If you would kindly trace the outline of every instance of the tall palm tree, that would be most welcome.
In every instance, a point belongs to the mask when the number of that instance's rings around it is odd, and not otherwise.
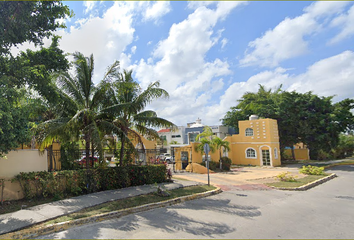
[[[160,84],[159,81],[151,82],[145,90],[142,90],[140,86],[132,77],[132,71],[123,70],[118,80],[112,82],[110,92],[111,109],[107,108],[107,111],[111,110],[111,114],[114,114],[114,118],[113,124],[122,131],[118,135],[121,142],[120,157],[119,155],[121,165],[123,162],[124,153],[127,143],[130,148],[135,148],[132,143],[131,139],[135,138],[141,145],[144,148],[141,136],[149,137],[151,139],[158,139],[159,137],[156,128],[165,127],[176,127],[173,123],[157,116],[156,112],[149,110],[144,110],[147,104],[151,103],[154,100],[160,98],[165,98],[169,97],[168,93],[163,89],[159,88]]]
[[[57,73],[52,77],[55,79],[60,99],[60,112],[57,113],[57,118],[47,121],[40,125],[40,129],[39,136],[42,148],[50,145],[53,139],[72,140],[77,140],[82,139],[85,141],[86,163],[88,169],[90,149],[91,147],[92,156],[96,148],[102,160],[103,152],[102,147],[101,136],[107,132],[120,132],[120,130],[111,123],[106,110],[105,100],[106,100],[105,92],[108,82],[113,78],[117,76],[119,65],[118,61],[114,62],[108,69],[103,79],[99,85],[95,86],[93,82],[94,64],[94,60],[93,55],[86,57],[82,54],[77,52],[73,54],[74,60],[75,75],[71,76],[68,72],[63,72]]]
[[[222,169],[222,162],[221,158],[222,158],[221,154],[222,148],[223,148],[228,151],[230,150],[229,143],[228,141],[224,141],[220,138],[219,137],[215,137],[213,140],[213,142],[215,145],[216,149],[220,150],[219,151],[220,156],[219,160],[220,164],[220,169]]]

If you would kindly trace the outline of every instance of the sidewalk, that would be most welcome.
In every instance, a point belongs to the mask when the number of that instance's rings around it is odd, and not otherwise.
[[[25,228],[35,224],[56,218],[60,216],[75,212],[85,208],[97,205],[102,203],[121,199],[150,193],[156,191],[154,185],[145,185],[141,186],[131,187],[122,189],[112,190],[94,193],[75,197],[46,204],[36,206],[15,212],[6,214],[0,215],[0,235]],[[174,180],[174,183],[163,183],[158,185],[164,185],[168,191],[169,190],[201,184],[193,181]]]

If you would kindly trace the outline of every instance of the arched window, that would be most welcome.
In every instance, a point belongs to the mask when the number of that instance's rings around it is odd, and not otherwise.
[[[252,148],[248,148],[246,151],[246,158],[256,158],[256,151]]]
[[[277,148],[274,148],[274,158],[277,159],[278,157],[278,153]]]
[[[253,136],[253,129],[251,128],[246,128],[245,132],[245,136]]]

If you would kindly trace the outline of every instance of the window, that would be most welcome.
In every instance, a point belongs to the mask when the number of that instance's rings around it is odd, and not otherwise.
[[[180,135],[172,135],[172,138],[180,138],[182,136]]]
[[[278,157],[278,153],[276,148],[274,148],[274,158],[277,159]]]
[[[199,133],[200,132],[197,132],[193,133],[188,133],[189,141],[189,143],[196,142],[196,137]]]
[[[248,148],[246,151],[246,158],[256,158],[256,151],[252,148]]]
[[[253,136],[253,129],[251,128],[246,128],[245,133],[246,136]]]
[[[160,138],[164,141],[166,141],[166,136],[162,135]]]

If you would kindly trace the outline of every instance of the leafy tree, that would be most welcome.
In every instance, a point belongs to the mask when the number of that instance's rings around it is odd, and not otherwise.
[[[118,73],[117,77],[111,84],[110,90],[107,93],[111,107],[107,108],[114,117],[113,124],[122,131],[118,135],[121,143],[120,156],[120,164],[124,163],[123,162],[126,145],[128,145],[128,149],[135,149],[130,139],[135,138],[141,145],[143,147],[141,136],[147,137],[151,139],[160,139],[155,128],[166,127],[174,127],[175,125],[171,122],[157,116],[156,112],[149,110],[144,110],[147,104],[158,98],[170,96],[164,89],[159,88],[160,83],[157,81],[150,83],[148,87],[143,91],[140,86],[132,77],[132,71],[128,71],[124,70],[123,73]]]
[[[352,157],[354,154],[354,136],[349,134],[340,134],[339,138],[339,142],[337,146],[331,150],[331,151],[328,155],[330,158],[339,159],[350,157]]]
[[[12,46],[16,46],[25,42],[31,42],[37,45],[41,44],[44,37],[50,37],[57,28],[65,28],[64,24],[56,20],[65,18],[72,15],[68,7],[63,5],[62,1],[0,1],[0,54],[9,53],[9,51]]]
[[[73,77],[67,72],[55,73],[53,76],[56,80],[58,88],[57,89],[60,99],[60,112],[55,113],[57,114],[55,119],[49,120],[39,125],[38,132],[38,136],[43,147],[50,145],[54,139],[74,142],[82,138],[85,142],[86,159],[90,159],[90,148],[93,155],[95,149],[99,152],[102,161],[103,151],[101,138],[107,133],[120,133],[120,129],[114,126],[108,116],[105,100],[106,98],[105,93],[108,79],[114,75],[119,67],[119,62],[113,63],[108,69],[101,83],[96,87],[93,82],[94,63],[93,54],[89,57],[85,57],[80,53],[74,53],[74,65],[76,72]],[[89,161],[86,162],[88,168]]]
[[[63,5],[60,1],[19,1],[15,2],[7,1],[0,1],[0,98],[0,147],[0,156],[4,153],[16,148],[21,144],[26,143],[30,137],[31,119],[29,115],[33,114],[31,107],[31,102],[23,101],[23,93],[32,88],[49,99],[56,100],[53,89],[50,84],[49,77],[50,73],[59,69],[68,69],[68,63],[62,50],[58,49],[58,37],[53,36],[52,45],[48,48],[42,48],[36,52],[28,50],[13,58],[10,49],[25,42],[30,42],[40,46],[44,37],[50,37],[53,31],[60,27],[65,27],[65,25],[58,22],[57,19],[64,18],[72,15],[68,7]]]
[[[278,123],[280,146],[283,151],[285,147],[294,145],[297,143],[302,142],[307,145],[310,149],[311,158],[315,159],[320,151],[328,152],[338,144],[340,133],[353,129],[353,125],[354,121],[351,109],[353,109],[353,99],[347,99],[335,104],[332,103],[332,97],[320,97],[310,92],[302,94],[302,93],[282,91],[278,87],[275,91],[267,90],[262,85],[257,93],[245,93],[236,107],[232,107],[223,120],[223,124],[234,127],[238,127],[238,121],[248,119],[249,115],[256,114],[264,118],[269,118],[276,119]]]

